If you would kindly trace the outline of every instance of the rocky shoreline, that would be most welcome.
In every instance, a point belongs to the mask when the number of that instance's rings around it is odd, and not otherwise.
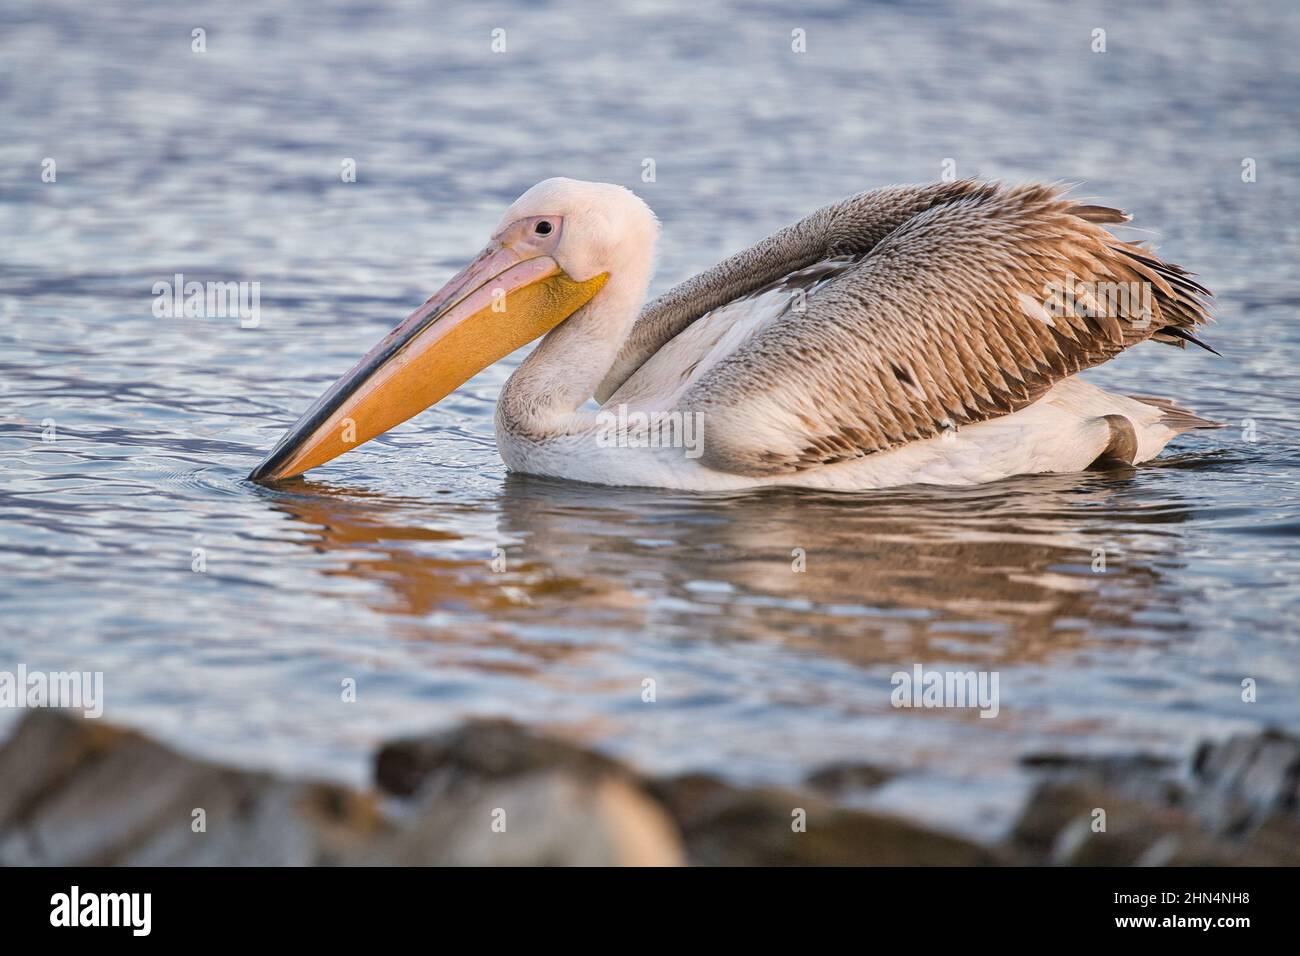
[[[1022,763],[1040,779],[1009,835],[996,845],[984,845],[898,817],[843,805],[842,794],[880,786],[891,772],[868,765],[838,765],[813,772],[801,788],[741,787],[701,774],[652,779],[605,755],[501,721],[472,721],[446,732],[386,743],[375,756],[372,788],[362,792],[332,783],[292,779],[192,759],[135,732],[50,710],[30,712],[0,749],[0,865],[1300,865],[1300,738],[1272,730],[1202,745],[1184,764],[1151,757],[1079,758],[1064,754],[1032,755]]]

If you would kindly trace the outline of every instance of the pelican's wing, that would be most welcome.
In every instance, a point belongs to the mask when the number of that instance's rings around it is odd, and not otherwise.
[[[865,193],[823,210],[671,291],[647,307],[602,390],[606,395],[678,338],[688,342],[690,325],[716,313],[751,314],[756,288],[791,290],[790,299],[774,316],[771,305],[726,354],[716,354],[681,387],[677,408],[704,415],[703,464],[718,470],[753,476],[784,474],[872,454],[967,424],[1006,415],[1031,403],[1059,380],[1151,337],[1182,346],[1208,315],[1205,290],[1178,267],[1158,260],[1148,249],[1116,239],[1102,224],[1128,221],[1122,213],[1105,207],[1074,204],[1046,185],[1015,187],[965,181],[930,187],[900,187]],[[818,276],[816,283],[784,281],[781,276],[810,271]],[[816,263],[833,261],[830,273],[816,273]]]

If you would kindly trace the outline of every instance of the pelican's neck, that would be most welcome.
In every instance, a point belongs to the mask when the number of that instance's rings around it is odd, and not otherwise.
[[[651,258],[648,254],[643,263],[611,272],[608,280],[592,300],[546,335],[508,379],[497,403],[497,427],[517,436],[539,438],[569,430],[578,408],[591,398],[615,360],[645,300],[651,273]]]

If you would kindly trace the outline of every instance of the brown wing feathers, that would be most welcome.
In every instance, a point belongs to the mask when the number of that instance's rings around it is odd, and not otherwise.
[[[1102,225],[1128,221],[1124,213],[1102,206],[1073,204],[1048,185],[1014,187],[965,181],[931,187],[899,187],[863,194],[822,210],[655,301],[639,321],[633,349],[652,351],[695,318],[692,305],[721,269],[731,290],[743,282],[745,258],[755,255],[770,274],[786,243],[794,245],[798,265],[839,255],[860,254],[861,261],[808,296],[804,312],[790,312],[707,372],[684,396],[683,407],[705,413],[705,465],[751,476],[784,473],[875,453],[964,424],[1002,416],[1030,404],[1061,378],[1105,361],[1129,346],[1152,336],[1181,345],[1207,317],[1207,292],[1182,269],[1112,235]]]

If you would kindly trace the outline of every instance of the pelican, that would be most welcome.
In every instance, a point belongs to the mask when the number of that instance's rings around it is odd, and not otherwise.
[[[645,304],[660,226],[649,206],[623,186],[555,178],[536,184],[511,205],[479,256],[393,330],[304,413],[249,478],[267,482],[298,476],[427,409],[484,368],[542,336],[501,390],[494,421],[499,453],[513,471],[600,484],[715,491],[777,485],[853,491],[909,484],[970,485],[1022,474],[1078,471],[1097,464],[1146,462],[1185,430],[1218,426],[1163,398],[1109,393],[1075,376],[1148,338],[1183,348],[1209,316],[1207,289],[1141,244],[1122,241],[1104,227],[1130,220],[1116,208],[1073,202],[1057,186],[964,181],[876,189],[824,207]]]

